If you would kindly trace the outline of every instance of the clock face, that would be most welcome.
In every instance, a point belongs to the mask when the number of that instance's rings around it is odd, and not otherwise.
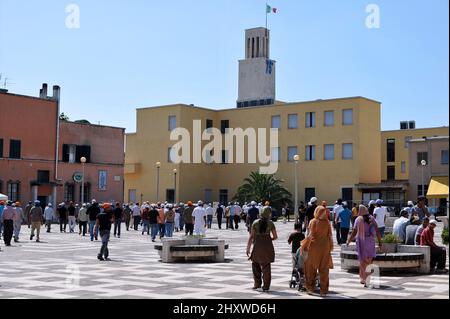
[[[73,180],[78,183],[82,182],[83,177],[82,173],[78,172],[75,172],[73,176]]]

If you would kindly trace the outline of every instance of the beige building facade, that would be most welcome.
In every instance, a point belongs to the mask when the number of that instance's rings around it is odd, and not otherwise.
[[[279,140],[279,150],[270,150],[274,160],[278,162],[278,169],[275,174],[277,178],[284,180],[286,188],[294,194],[294,175],[295,165],[293,155],[299,154],[301,159],[297,166],[298,171],[299,199],[307,202],[313,195],[331,203],[341,197],[349,200],[362,200],[362,192],[355,186],[362,183],[375,183],[381,180],[381,165],[379,153],[381,139],[380,132],[380,103],[375,101],[360,97],[306,102],[223,110],[213,110],[187,105],[177,105],[137,109],[137,133],[126,134],[125,183],[125,201],[131,202],[144,200],[157,201],[175,201],[202,200],[218,202],[226,202],[232,199],[244,179],[253,171],[258,171],[261,164],[214,163],[210,164],[204,162],[199,164],[188,163],[172,164],[169,158],[170,148],[177,142],[169,140],[172,128],[183,128],[192,133],[194,120],[201,120],[203,130],[211,126],[221,130],[225,127],[234,128],[264,128],[268,131],[272,128],[278,128]],[[227,158],[228,162],[235,162],[237,149],[235,144],[233,159]],[[245,150],[246,162],[249,154]],[[203,141],[202,146],[206,145],[208,141]],[[155,163],[161,163],[159,169]],[[176,168],[176,184],[174,170]]]
[[[431,180],[438,177],[447,177],[447,182],[448,184],[449,168],[449,135],[445,136],[440,136],[425,138],[413,139],[410,141],[409,152],[409,161],[410,165],[409,170],[409,187],[408,196],[413,200],[422,195],[427,195],[429,185]],[[441,213],[446,210],[447,200],[446,195],[441,198],[433,199],[429,206],[441,208]]]

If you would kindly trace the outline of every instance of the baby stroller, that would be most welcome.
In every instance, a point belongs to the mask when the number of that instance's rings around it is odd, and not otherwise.
[[[295,265],[293,268],[290,283],[290,288],[298,288],[298,291],[306,291],[305,284],[305,280],[304,267],[305,257],[300,253],[300,249],[298,249],[294,259]],[[320,280],[318,276],[316,279],[316,283],[317,287],[320,287]]]

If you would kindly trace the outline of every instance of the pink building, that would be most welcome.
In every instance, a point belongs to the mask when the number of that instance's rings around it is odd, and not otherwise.
[[[65,201],[81,202],[81,185],[83,166],[85,174],[84,201],[86,202],[94,198],[99,201],[121,201],[123,197],[124,143],[124,129],[83,123],[77,123],[59,120],[60,87],[53,86],[53,96],[47,96],[47,85],[43,84],[39,98],[9,93],[5,90],[0,90],[0,192],[8,196],[11,200],[25,202],[38,199],[44,204],[51,202],[55,204]],[[83,165],[80,160],[83,156],[88,161]]]

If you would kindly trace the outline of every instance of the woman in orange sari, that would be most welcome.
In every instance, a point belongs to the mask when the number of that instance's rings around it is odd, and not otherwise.
[[[321,297],[325,297],[328,293],[329,289],[329,270],[333,268],[333,264],[331,254],[333,247],[332,233],[331,226],[328,219],[326,207],[318,206],[315,211],[314,217],[309,226],[310,235],[302,242],[301,251],[303,256],[307,255],[305,263],[305,285],[308,294],[314,294],[315,283],[318,271],[320,276],[320,293]]]

